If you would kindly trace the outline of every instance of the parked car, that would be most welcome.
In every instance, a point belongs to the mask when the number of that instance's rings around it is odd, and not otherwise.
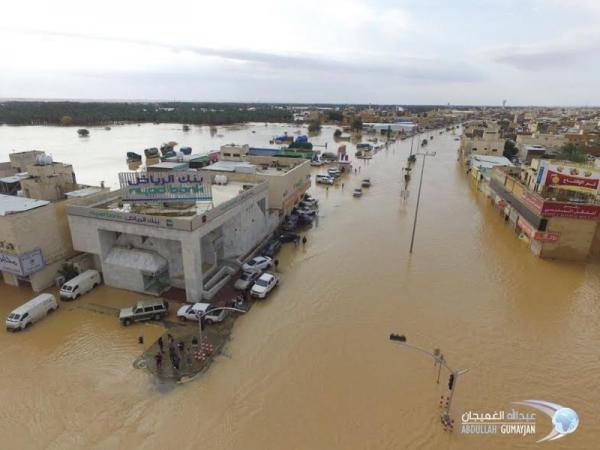
[[[268,273],[263,273],[256,281],[252,287],[250,292],[251,296],[259,298],[265,298],[272,289],[278,285],[279,280],[274,274]]]
[[[297,214],[302,214],[310,216],[314,216],[317,214],[317,210],[315,209],[308,208],[304,207],[300,208],[299,207],[296,211]]]
[[[62,285],[60,291],[60,298],[64,300],[70,300],[79,298],[82,295],[90,291],[101,283],[101,277],[98,271],[94,270],[86,270]]]
[[[266,257],[273,258],[279,251],[281,247],[281,243],[279,240],[275,239],[267,243],[261,252],[261,255]]]
[[[121,309],[119,318],[123,326],[127,326],[134,322],[148,320],[159,320],[165,317],[168,313],[169,305],[167,301],[161,298],[154,299],[144,299],[139,301],[132,307]]]
[[[234,283],[234,288],[240,290],[245,290],[251,286],[256,280],[260,276],[261,272],[257,271],[255,272],[242,272],[238,280]]]
[[[271,267],[273,263],[270,257],[261,256],[257,256],[243,265],[242,270],[246,272],[255,272],[265,270]]]
[[[297,215],[290,215],[283,224],[281,228],[285,231],[291,232],[295,230],[298,226],[298,219]]]
[[[22,330],[54,311],[58,308],[58,304],[54,295],[46,293],[43,293],[28,301],[11,312],[8,316],[5,323],[6,329],[10,331]]]
[[[361,197],[363,194],[363,192],[361,188],[355,188],[353,191],[352,195],[355,197]]]
[[[303,201],[310,202],[318,203],[318,200],[310,195],[311,194],[305,193],[304,193],[303,197]]]
[[[330,176],[326,175],[316,175],[316,183],[321,184],[333,185],[334,183],[334,178]]]
[[[318,202],[311,202],[304,200],[303,200],[298,203],[298,206],[302,208],[315,209],[315,210],[318,209]]]
[[[278,237],[279,241],[285,243],[290,242],[294,242],[300,240],[300,235],[296,233],[292,232],[284,232]]]
[[[215,308],[211,304],[205,303],[195,303],[191,305],[188,304],[181,306],[177,312],[178,319],[182,321],[192,320],[197,321],[198,319],[198,315],[204,314],[205,323],[210,324],[222,322],[227,317],[227,310],[219,310],[212,312],[210,311]]]
[[[299,214],[297,215],[298,219],[298,224],[301,226],[306,225],[310,225],[313,221],[313,216],[306,214]]]

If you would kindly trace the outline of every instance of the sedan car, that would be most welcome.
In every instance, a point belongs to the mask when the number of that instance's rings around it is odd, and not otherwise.
[[[318,200],[310,195],[310,194],[305,193],[303,196],[303,200],[302,201],[315,204],[318,204]]]
[[[273,258],[279,251],[281,247],[281,243],[279,240],[275,239],[267,243],[261,252],[261,255],[266,257]]]
[[[317,210],[315,209],[303,207],[301,207],[296,209],[296,213],[299,214],[303,214],[311,216],[315,216],[317,214]]]
[[[270,257],[261,256],[257,256],[243,265],[241,269],[245,272],[257,272],[268,269],[272,266],[273,262]]]
[[[333,185],[334,183],[334,178],[330,176],[326,175],[316,175],[316,183],[319,184],[324,184]]]
[[[292,215],[288,217],[284,223],[281,228],[285,231],[290,232],[294,231],[298,226],[298,218],[296,215]]]
[[[305,214],[299,214],[298,217],[298,224],[301,225],[310,225],[313,221],[313,216]]]
[[[188,304],[181,306],[177,312],[178,319],[182,321],[191,320],[197,321],[199,315],[204,315],[205,322],[209,324],[221,322],[225,319],[227,312],[226,310],[220,310],[213,312],[210,311],[214,309],[212,305],[207,303],[195,303],[191,305]]]
[[[307,208],[318,209],[318,202],[314,201],[315,202],[304,200],[303,200],[298,203],[299,208],[300,207]]]
[[[260,270],[256,272],[242,272],[239,279],[234,283],[234,288],[238,290],[245,290],[248,288],[257,280],[261,273]]]
[[[271,290],[277,286],[279,281],[277,277],[273,274],[269,273],[263,273],[253,285],[250,292],[251,296],[258,298],[265,298]]]
[[[278,237],[279,241],[285,243],[299,241],[300,239],[300,235],[296,233],[292,232],[284,232]]]

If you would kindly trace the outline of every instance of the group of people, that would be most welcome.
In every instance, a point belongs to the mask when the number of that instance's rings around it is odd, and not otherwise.
[[[185,344],[183,339],[176,343],[172,335],[170,333],[167,335],[168,339],[168,348],[169,358],[171,362],[173,368],[178,371],[180,368],[182,358],[184,354],[185,348]],[[162,367],[163,358],[164,350],[164,342],[162,336],[157,341],[160,351],[155,354],[155,358],[156,368],[158,372]]]

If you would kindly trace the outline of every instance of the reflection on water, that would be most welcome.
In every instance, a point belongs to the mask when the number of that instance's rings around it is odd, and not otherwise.
[[[436,386],[434,365],[422,355],[391,344],[387,337],[391,331],[406,334],[411,342],[430,348],[440,347],[452,366],[471,369],[458,383],[453,407],[455,419],[464,411],[510,408],[510,402],[533,398],[551,401],[575,408],[582,420],[577,432],[552,444],[556,448],[593,448],[600,437],[595,414],[600,397],[595,385],[598,369],[600,265],[568,264],[537,260],[508,229],[503,220],[471,188],[456,164],[456,141],[444,133],[428,144],[438,155],[427,162],[414,255],[407,255],[418,179],[413,178],[407,203],[400,198],[402,170],[408,153],[409,142],[396,143],[367,162],[357,162],[362,173],[346,178],[345,187],[311,188],[321,201],[319,226],[309,231],[307,247],[286,245],[280,255],[281,289],[237,321],[230,344],[205,376],[165,393],[156,392],[144,372],[132,368],[132,362],[141,350],[136,340],[140,327],[121,328],[114,318],[69,306],[23,334],[0,334],[3,384],[0,394],[4,407],[0,415],[0,434],[14,448],[173,448],[267,449],[529,448],[535,439],[528,437],[448,435],[440,428],[437,405],[446,385],[446,375]],[[92,182],[94,170],[106,173],[123,169],[125,152],[173,140],[200,148],[217,148],[219,141],[206,130],[191,129],[200,144],[180,138],[178,126],[146,125],[92,131],[88,146],[103,138],[106,167],[79,159],[77,170],[88,170],[82,180]],[[52,142],[56,129],[0,127],[0,142],[6,145],[7,135],[20,136],[18,149],[66,147],[75,152],[76,135]],[[265,138],[289,128],[262,125],[230,132],[219,127],[223,142],[265,144]],[[3,286],[2,313],[6,313],[27,293]],[[351,191],[367,175],[374,182],[361,199],[352,198]],[[93,302],[117,304],[113,290],[103,290]],[[537,435],[544,435],[551,425],[540,417]],[[146,333],[159,333],[161,328],[142,326]],[[77,159],[66,153],[58,158],[68,162]],[[330,139],[333,130],[324,130],[321,140]]]

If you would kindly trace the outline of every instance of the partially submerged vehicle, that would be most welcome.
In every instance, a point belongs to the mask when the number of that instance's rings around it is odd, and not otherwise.
[[[121,309],[119,316],[122,325],[125,326],[129,325],[134,322],[149,320],[160,320],[168,314],[169,305],[167,301],[161,298],[150,298],[139,300],[134,306]]]

